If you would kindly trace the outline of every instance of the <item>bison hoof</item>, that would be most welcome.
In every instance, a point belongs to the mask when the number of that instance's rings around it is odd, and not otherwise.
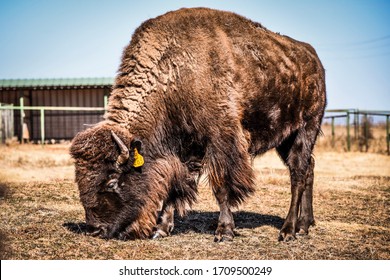
[[[315,226],[315,222],[314,219],[309,220],[309,219],[300,218],[298,222],[298,228],[297,235],[301,235],[300,236],[304,235],[308,235],[309,231],[309,227],[311,226]]]
[[[107,240],[112,239],[115,237],[115,233],[116,232],[112,231],[103,230],[101,234],[100,235],[99,234],[100,238]]]
[[[160,239],[168,236],[170,234],[160,229],[157,230],[153,233],[153,234],[151,238],[154,239]]]
[[[232,229],[226,229],[226,228],[223,230],[217,230],[214,237],[214,242],[218,242],[233,241],[235,235]]]
[[[155,232],[152,236],[152,238],[153,240],[158,239],[160,239],[166,237],[166,235],[163,235],[159,232]]]
[[[214,242],[223,242],[227,241],[227,242],[231,241],[229,242],[233,241],[234,237],[235,236],[222,235],[224,236],[215,236],[214,238]]]
[[[127,232],[122,232],[118,234],[117,239],[120,240],[124,241],[129,240],[134,240],[135,238],[135,236],[130,232],[131,233]]]
[[[152,236],[151,238],[154,239],[159,239],[164,237],[162,236],[161,235],[161,234],[157,232],[155,232]]]
[[[282,230],[279,235],[278,240],[278,241],[282,241],[287,242],[295,240],[296,238],[295,234],[290,232],[286,232]]]
[[[297,235],[301,236],[306,235],[308,235],[308,230],[303,228],[300,228],[298,232],[297,231]]]
[[[294,227],[288,223],[284,225],[280,231],[278,239],[278,241],[282,241],[287,242],[292,241],[296,239]]]

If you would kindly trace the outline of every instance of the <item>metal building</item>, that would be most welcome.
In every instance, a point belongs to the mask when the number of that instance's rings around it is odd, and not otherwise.
[[[75,78],[73,79],[6,79],[0,80],[0,103],[11,104],[15,106],[33,106],[40,107],[44,106],[67,107],[95,107],[103,108],[105,100],[110,93],[114,78]],[[14,132],[18,139],[22,140],[23,127],[21,117],[21,112],[24,112],[23,122],[28,129],[29,133],[29,139],[32,141],[37,141],[41,139],[43,132],[45,139],[64,140],[69,140],[73,138],[77,132],[85,129],[87,124],[94,124],[102,120],[104,111],[86,111],[44,110],[44,126],[42,125],[41,110],[14,110]]]

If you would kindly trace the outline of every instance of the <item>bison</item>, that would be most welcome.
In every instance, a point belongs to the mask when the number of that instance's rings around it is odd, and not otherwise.
[[[73,140],[70,152],[75,161],[75,175],[86,216],[86,223],[90,234],[104,238],[131,239],[169,236],[174,227],[174,211],[181,215],[196,201],[199,176],[205,175],[220,207],[220,214],[215,234],[215,241],[233,240],[235,226],[231,209],[236,207],[254,192],[253,158],[275,147],[290,173],[291,183],[291,204],[278,239],[288,241],[296,238],[296,234],[307,234],[310,226],[314,224],[312,201],[314,162],[312,152],[319,132],[326,102],[324,69],[315,51],[310,45],[270,31],[260,24],[233,13],[203,8],[191,8],[170,12],[145,22],[135,31],[129,44],[124,50],[120,66],[113,86],[104,120],[80,133]]]

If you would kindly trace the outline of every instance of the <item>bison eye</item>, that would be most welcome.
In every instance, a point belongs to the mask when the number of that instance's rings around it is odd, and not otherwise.
[[[110,191],[115,191],[118,187],[118,180],[116,179],[112,179],[107,182],[106,186],[109,192]]]

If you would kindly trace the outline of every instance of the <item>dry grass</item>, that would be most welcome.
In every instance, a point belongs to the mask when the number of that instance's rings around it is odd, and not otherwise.
[[[257,193],[235,212],[236,230],[237,236],[233,242],[213,243],[213,232],[216,227],[218,215],[218,208],[209,188],[201,184],[199,200],[189,215],[182,219],[176,219],[176,226],[172,236],[161,240],[108,241],[83,235],[84,213],[78,199],[78,192],[74,180],[72,162],[67,153],[68,146],[49,146],[45,147],[26,145],[10,147],[0,146],[0,258],[5,259],[390,259],[390,157],[376,154],[329,152],[319,148],[316,153],[316,175],[314,199],[315,214],[317,223],[308,236],[300,238],[293,242],[285,243],[277,241],[278,232],[288,209],[290,197],[288,172],[273,151],[254,161],[254,165],[257,177]]]

